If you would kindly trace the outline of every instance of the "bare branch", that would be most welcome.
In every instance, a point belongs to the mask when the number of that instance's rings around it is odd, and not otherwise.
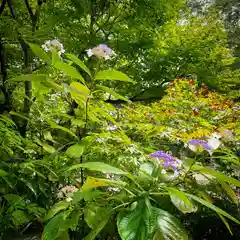
[[[7,2],[7,0],[3,0],[3,1],[0,7],[0,16],[3,11]]]

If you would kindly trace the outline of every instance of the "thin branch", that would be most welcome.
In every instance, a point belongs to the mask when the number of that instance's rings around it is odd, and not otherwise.
[[[3,1],[0,7],[0,15],[1,15],[6,5],[7,1],[8,0],[3,0]]]
[[[34,21],[35,16],[34,15],[31,7],[28,0],[24,0],[26,6],[32,21]]]

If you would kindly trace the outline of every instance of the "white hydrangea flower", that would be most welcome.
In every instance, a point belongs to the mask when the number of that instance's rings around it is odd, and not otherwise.
[[[114,51],[105,44],[99,44],[99,45],[91,49],[87,49],[86,51],[89,58],[90,57],[95,56],[100,59],[104,59],[107,60],[116,55]]]
[[[47,52],[51,52],[56,51],[59,55],[59,56],[65,52],[63,45],[64,44],[61,44],[59,40],[55,39],[53,40],[47,40],[42,46],[43,50]]]

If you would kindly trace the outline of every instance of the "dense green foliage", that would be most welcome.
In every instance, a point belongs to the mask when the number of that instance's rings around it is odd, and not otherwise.
[[[81,1],[3,0],[0,6],[0,61],[1,65],[0,106],[0,238],[12,240],[14,235],[27,235],[32,232],[44,240],[67,239],[121,239],[125,240],[200,239],[212,239],[220,236],[230,240],[230,235],[240,237],[239,229],[240,219],[239,211],[240,123],[239,85],[240,81],[237,50],[240,44],[237,40],[238,16],[230,17],[230,7],[219,1],[203,5],[202,11],[197,11],[194,3],[181,0],[85,0]]]

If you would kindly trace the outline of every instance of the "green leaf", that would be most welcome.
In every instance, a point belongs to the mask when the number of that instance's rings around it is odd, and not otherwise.
[[[120,99],[123,100],[127,102],[131,102],[130,100],[122,96],[113,90],[105,86],[99,85],[97,83],[96,87],[103,90],[104,91],[110,94],[116,98],[116,99]]]
[[[218,180],[224,190],[228,195],[231,200],[237,205],[238,205],[238,200],[236,195],[234,191],[226,182],[219,180]]]
[[[70,85],[69,89],[70,91],[71,97],[77,102],[81,101],[86,102],[86,101],[90,94],[90,90],[84,85],[78,82],[72,82]]]
[[[21,181],[25,183],[28,188],[33,192],[35,196],[37,196],[37,192],[35,188],[33,187],[32,182],[31,184],[28,180],[21,178],[20,179]]]
[[[153,214],[156,215],[157,220],[156,221],[156,226],[153,238],[153,240],[167,240],[165,239],[174,240],[178,239],[181,240],[189,240],[188,235],[184,228],[181,224],[176,218],[166,211],[154,207],[153,209],[152,207]]]
[[[64,210],[68,208],[69,204],[67,201],[61,201],[57,203],[52,207],[44,218],[44,221],[47,221],[48,220],[57,214],[59,211]]]
[[[234,178],[226,176],[223,174],[219,172],[212,170],[212,169],[200,166],[195,165],[190,169],[193,171],[201,172],[203,174],[208,174],[214,176],[218,180],[222,181],[227,182],[230,184],[232,184],[238,187],[240,187],[240,181],[239,181]]]
[[[69,171],[74,170],[80,168],[86,168],[93,171],[98,171],[106,173],[111,173],[123,175],[129,174],[120,169],[104,163],[100,162],[87,162],[89,163],[85,163],[74,165],[68,168],[66,171]]]
[[[66,128],[56,124],[54,122],[50,121],[49,122],[49,123],[51,127],[52,128],[61,130],[68,133],[76,138],[78,138],[73,132]]]
[[[134,81],[130,79],[127,75],[119,71],[115,70],[105,70],[98,72],[96,76],[95,75],[95,80],[112,80],[125,81],[133,83],[135,83]]]
[[[42,82],[46,81],[47,77],[46,75],[42,74],[24,74],[26,75],[21,75],[14,78],[12,78],[8,80],[9,82],[24,81],[35,81]]]
[[[2,177],[7,175],[9,174],[5,171],[1,169],[0,170],[0,177]]]
[[[167,189],[170,195],[171,200],[172,202],[181,212],[186,213],[196,212],[197,211],[197,207],[193,205],[193,203],[188,199],[184,193],[175,188],[168,187],[165,189]]]
[[[77,69],[65,63],[61,62],[58,62],[54,64],[54,67],[63,72],[68,76],[72,78],[74,78],[78,79],[83,83],[85,82],[83,78],[77,70]]]
[[[115,186],[122,187],[126,186],[126,183],[122,181],[118,181],[106,179],[97,178],[93,177],[90,177],[88,176],[86,181],[83,186],[82,189],[84,191],[94,188],[100,187],[111,186]]]
[[[240,221],[235,218],[223,210],[208,202],[203,199],[191,194],[185,193],[187,196],[191,198],[205,206],[211,209],[217,213],[222,215],[235,222],[239,224],[240,224]]]
[[[82,240],[94,240],[96,237],[106,225],[108,223],[108,219],[110,218],[105,218],[105,219],[103,218],[101,222]]]
[[[140,201],[137,205],[135,209],[131,212],[130,213],[122,212],[119,213],[117,219],[117,225],[119,234],[122,240],[147,240],[149,232],[148,231],[148,225],[150,217],[150,215],[145,205],[144,201]]]
[[[24,201],[19,195],[13,194],[7,194],[9,195],[5,195],[4,197],[10,204],[14,206],[18,206],[22,207],[25,206],[25,202]]]
[[[110,215],[111,215],[111,211],[112,209],[99,206],[95,203],[91,204],[88,204],[84,209],[84,219],[86,223],[87,223],[90,228],[95,229],[100,224],[103,219],[109,219]]]
[[[81,60],[74,55],[72,54],[66,54],[67,58],[68,58],[75,63],[90,76],[91,76],[90,70],[88,68]]]
[[[38,45],[30,43],[27,44],[29,45],[31,49],[34,53],[36,55],[41,59],[45,61],[49,64],[51,64],[51,60],[47,53]]]
[[[80,158],[84,152],[85,146],[86,145],[80,144],[76,144],[71,146],[66,150],[66,154],[70,157],[75,158]]]
[[[57,239],[62,233],[64,235],[66,231],[66,227],[64,226],[66,222],[66,219],[69,214],[69,212],[62,212],[53,217],[48,223],[45,227],[43,232],[42,235],[42,240],[53,240]]]
[[[81,127],[85,125],[85,122],[81,120],[77,119],[72,119],[71,121],[73,126],[74,125]]]
[[[14,226],[19,226],[24,224],[30,221],[30,220],[24,211],[20,210],[16,210],[12,213],[13,223],[16,225]]]
[[[42,142],[42,146],[45,151],[49,153],[54,153],[56,151],[54,147],[50,146],[49,144],[43,143]]]
[[[0,114],[0,120],[5,122],[11,125],[12,125],[16,126],[15,122],[9,117],[4,115],[5,114]]]

